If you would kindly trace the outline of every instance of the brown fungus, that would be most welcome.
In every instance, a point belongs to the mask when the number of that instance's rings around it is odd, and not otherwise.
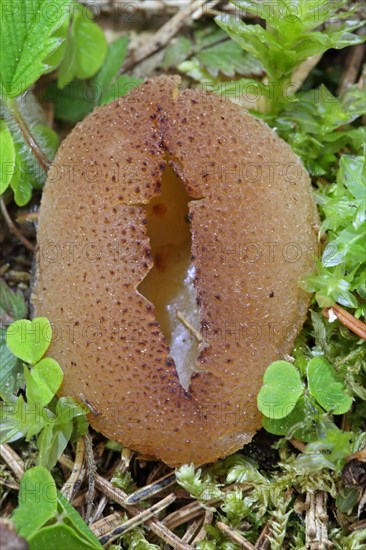
[[[293,152],[273,131],[238,106],[198,90],[178,91],[179,77],[160,77],[146,82],[124,98],[95,110],[66,137],[52,166],[42,199],[38,235],[37,273],[33,297],[34,313],[50,318],[55,334],[49,353],[58,360],[66,376],[60,393],[91,404],[90,422],[95,429],[133,449],[157,457],[172,466],[191,461],[199,465],[230,454],[249,442],[262,423],[255,401],[266,365],[290,352],[295,338],[305,318],[309,297],[298,286],[298,278],[311,268],[316,249],[316,236],[312,226],[318,221],[308,175]]]

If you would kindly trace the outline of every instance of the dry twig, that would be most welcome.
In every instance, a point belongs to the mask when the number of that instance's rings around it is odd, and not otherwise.
[[[176,35],[179,30],[190,18],[192,14],[203,7],[207,0],[195,0],[179,11],[157,31],[145,45],[137,50],[131,53],[123,67],[123,72],[127,71],[156,52],[161,49]]]
[[[312,550],[323,550],[332,546],[328,538],[328,533],[327,524],[328,520],[327,507],[327,500],[328,494],[323,491],[317,491],[314,493],[307,492],[305,504],[307,508],[305,518],[306,540],[306,547]]]
[[[330,319],[334,316],[344,325],[350,330],[363,339],[366,340],[366,324],[360,320],[355,318],[353,315],[337,304],[336,304],[328,308],[323,309],[322,313],[326,318]]]
[[[63,486],[61,490],[62,494],[70,501],[72,500],[75,494],[79,488],[85,476],[86,471],[84,465],[85,448],[85,444],[83,439],[79,439],[77,443],[76,448],[75,460],[70,477],[68,479]]]
[[[213,520],[213,514],[212,510],[206,510],[204,516],[203,523],[200,530],[199,531],[195,537],[193,541],[194,545],[206,538],[207,534],[205,527],[207,525],[211,525]]]
[[[17,479],[20,481],[24,473],[24,463],[22,459],[18,455],[8,444],[0,444],[0,455],[2,458],[13,472]]]
[[[217,522],[217,526],[220,530],[223,533],[236,544],[241,548],[248,550],[255,550],[255,547],[244,537],[237,531],[224,523],[220,522]]]
[[[108,534],[104,535],[99,541],[104,545],[111,542],[120,536],[142,524],[147,522],[157,514],[164,509],[174,502],[176,496],[172,493],[149,508],[132,517],[132,518],[125,522],[114,529]]]
[[[345,69],[342,75],[340,83],[338,90],[338,95],[342,94],[348,88],[355,83],[359,73],[361,69],[362,63],[365,56],[366,44],[358,44],[349,50],[345,63],[344,62]]]
[[[89,523],[91,518],[93,505],[94,493],[94,488],[95,486],[94,481],[95,465],[91,439],[89,435],[84,436],[86,455],[88,475],[88,481],[87,504],[87,508],[85,518],[86,523]]]
[[[98,474],[95,474],[95,486],[104,494],[122,506],[130,515],[137,515],[144,511],[144,509],[137,505],[130,505],[128,506],[124,503],[128,495],[120,489],[113,487],[113,485]],[[151,518],[146,521],[146,526],[160,538],[177,550],[193,550],[191,546],[184,543],[161,522],[153,518]]]
[[[175,473],[170,473],[156,481],[136,491],[128,496],[125,501],[127,505],[132,504],[136,504],[141,501],[149,498],[152,496],[157,494],[167,487],[173,485],[176,481]]]
[[[27,249],[33,252],[35,249],[31,242],[25,237],[15,225],[13,221],[10,216],[5,204],[3,197],[0,197],[0,204],[1,212],[8,227],[11,233],[13,233],[22,243]]]

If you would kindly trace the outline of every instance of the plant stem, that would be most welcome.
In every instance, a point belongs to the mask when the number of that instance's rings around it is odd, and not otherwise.
[[[31,242],[25,237],[15,225],[13,221],[10,216],[5,204],[3,197],[0,197],[0,209],[5,221],[9,228],[10,232],[14,234],[23,244],[27,249],[33,252],[35,249]]]
[[[51,164],[40,146],[34,137],[30,129],[22,115],[17,104],[16,99],[10,99],[7,103],[10,112],[14,120],[18,126],[23,137],[26,143],[29,147],[32,153],[39,163],[43,170],[47,173],[49,169]]]

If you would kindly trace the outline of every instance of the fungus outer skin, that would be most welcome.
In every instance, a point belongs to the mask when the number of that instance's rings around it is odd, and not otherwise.
[[[196,89],[177,93],[180,77],[160,77],[143,83],[126,97],[99,108],[75,127],[59,148],[44,190],[39,217],[37,268],[32,300],[35,316],[47,316],[54,327],[54,337],[48,353],[59,362],[65,374],[60,393],[91,404],[90,424],[105,436],[139,452],[153,456],[174,467],[189,461],[197,465],[224,457],[249,442],[262,423],[255,401],[267,365],[291,352],[295,338],[305,319],[310,296],[298,287],[298,279],[313,268],[317,240],[314,228],[318,220],[308,175],[288,145],[267,126],[238,106]],[[158,193],[167,154],[194,201],[189,202],[193,259],[204,346],[198,360],[201,371],[193,374],[188,392],[181,387],[166,341],[155,318],[153,306],[136,289],[152,267],[144,206]]]

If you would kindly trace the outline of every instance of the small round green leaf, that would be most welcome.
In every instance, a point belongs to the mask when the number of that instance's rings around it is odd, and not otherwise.
[[[283,418],[290,414],[303,392],[303,385],[298,371],[295,366],[288,362],[284,361],[276,361],[269,366],[264,374],[263,385],[258,394],[257,402],[259,410],[267,417],[273,419],[278,419]]]
[[[335,414],[344,414],[352,407],[352,398],[346,392],[343,384],[339,381],[336,373],[332,366],[323,357],[315,357],[309,361],[307,368],[307,373],[309,389],[311,393],[322,407],[327,411],[331,410]]]
[[[61,385],[63,378],[63,373],[58,363],[53,358],[45,358],[40,361],[30,370],[25,366],[26,391],[27,401],[39,404],[42,408],[50,402]]]
[[[56,515],[57,507],[57,492],[55,483],[52,476],[47,469],[41,466],[36,466],[26,471],[21,479],[19,495],[19,505],[11,517],[15,524],[19,534],[27,539],[37,532],[44,525]]]
[[[28,363],[33,364],[37,363],[43,356],[47,350],[50,344],[52,336],[52,329],[50,323],[46,317],[37,317],[31,321],[29,320],[20,320],[13,323],[8,327],[6,338],[6,342],[8,347],[13,354],[20,359]]]
[[[15,149],[13,139],[9,130],[6,124],[3,120],[0,120],[0,151],[1,163],[0,186],[0,195],[4,192],[8,186],[12,178],[14,172],[15,166]]]

